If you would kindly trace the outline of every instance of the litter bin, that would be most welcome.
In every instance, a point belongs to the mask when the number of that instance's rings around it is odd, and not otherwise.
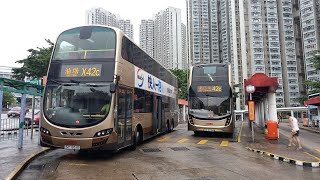
[[[275,121],[268,120],[265,125],[266,126],[265,129],[266,127],[265,132],[265,137],[268,139],[278,139],[278,123],[279,122]]]

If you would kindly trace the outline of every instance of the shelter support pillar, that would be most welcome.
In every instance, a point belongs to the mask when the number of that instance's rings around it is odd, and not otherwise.
[[[276,94],[273,92],[268,92],[268,102],[269,108],[268,106],[269,112],[269,116],[268,120],[275,121],[277,121],[277,116],[276,101]]]
[[[265,107],[264,103],[265,105],[264,98],[261,102],[261,115],[262,119],[261,117],[262,120],[261,129],[264,129],[265,123]]]
[[[269,118],[269,111],[268,107],[269,109],[268,98],[265,98],[264,101],[264,110],[265,120],[266,122]]]
[[[24,122],[25,112],[26,106],[26,94],[22,94],[21,101],[20,119],[19,124],[19,134],[18,138],[19,136],[18,143],[18,149],[22,149],[23,143],[23,138]]]
[[[183,121],[186,122],[186,105],[183,105]]]
[[[41,125],[41,121],[39,121],[38,134],[38,144],[41,145],[40,140],[41,130],[40,132]],[[42,114],[43,100],[42,102],[43,98],[41,95],[40,100],[40,114]]]
[[[259,113],[258,106],[258,102],[255,102],[255,108],[254,106],[255,112],[255,121],[254,121],[256,124],[260,124],[257,122],[259,119]]]
[[[1,121],[2,107],[3,97],[3,93],[2,86],[0,89],[0,132],[1,130]],[[3,85],[0,85],[0,87],[1,86]],[[0,133],[1,135],[1,131]]]

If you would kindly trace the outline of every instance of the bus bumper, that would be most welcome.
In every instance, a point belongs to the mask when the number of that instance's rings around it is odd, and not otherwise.
[[[232,122],[229,126],[206,126],[191,124],[189,120],[188,122],[188,129],[189,131],[200,132],[218,132],[229,133],[233,133],[234,129],[233,124]]]
[[[114,132],[109,135],[101,137],[89,138],[70,138],[56,137],[45,134],[41,132],[40,141],[42,146],[54,147],[55,148],[62,148],[67,149],[67,147],[73,147],[76,149],[80,148],[81,149],[95,149],[108,150],[112,150],[117,148],[116,144],[117,136]]]

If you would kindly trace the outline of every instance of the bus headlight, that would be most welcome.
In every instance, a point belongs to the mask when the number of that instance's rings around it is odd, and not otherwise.
[[[194,125],[193,119],[189,119],[190,124],[193,125]]]
[[[114,128],[111,128],[103,130],[97,132],[94,136],[95,137],[99,137],[108,135],[112,133],[113,129]]]
[[[225,126],[229,126],[231,122],[231,117],[232,116],[228,117],[226,121]]]
[[[45,134],[47,135],[51,135],[51,133],[46,129],[42,127],[40,127],[40,131]]]

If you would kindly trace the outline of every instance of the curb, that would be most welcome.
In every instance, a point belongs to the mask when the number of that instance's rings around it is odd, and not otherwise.
[[[24,169],[29,163],[37,157],[51,150],[50,148],[44,148],[44,149],[35,153],[31,155],[25,159],[15,167],[15,169],[4,179],[7,180],[16,179],[17,177]]]
[[[274,159],[293,164],[301,166],[310,167],[320,167],[320,162],[307,162],[298,160],[291,158],[286,157],[275,154],[260,150],[257,150],[249,147],[245,147],[250,151],[255,152],[260,154],[264,154],[269,156],[273,158]]]
[[[298,127],[301,129],[311,132],[320,134],[320,131],[319,130],[315,130],[303,127]]]

